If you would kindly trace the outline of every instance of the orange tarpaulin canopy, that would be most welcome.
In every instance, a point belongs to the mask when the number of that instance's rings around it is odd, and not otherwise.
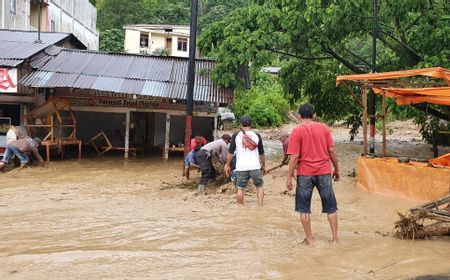
[[[420,103],[429,103],[450,106],[450,87],[440,87],[436,88],[377,88],[373,88],[373,91],[378,94],[386,94],[388,97],[396,99],[398,105],[408,105]]]
[[[371,87],[376,94],[384,94],[391,98],[395,98],[398,105],[408,105],[422,103],[429,103],[450,106],[450,70],[439,67],[429,68],[379,73],[348,75],[338,76],[336,79],[336,84],[337,86],[346,81],[351,81],[363,83],[367,83],[369,87]],[[394,80],[401,78],[412,77],[416,76],[424,76],[437,79],[442,79],[449,85],[446,87],[439,86],[441,87],[412,88],[382,87],[381,85],[369,84],[384,81],[386,85],[395,84]],[[415,86],[414,82],[406,84],[409,86]]]
[[[345,75],[337,76],[336,81],[336,86],[338,86],[344,81],[378,81],[391,79],[395,79],[407,77],[420,76],[424,76],[443,79],[450,85],[450,70],[440,67],[436,67],[432,68],[428,68],[409,70],[378,73],[361,74],[351,75]]]

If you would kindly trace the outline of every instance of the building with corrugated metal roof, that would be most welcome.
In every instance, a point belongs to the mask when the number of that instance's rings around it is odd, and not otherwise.
[[[53,98],[62,99],[69,102],[77,118],[77,136],[85,144],[101,131],[116,131],[115,135],[122,135],[126,157],[131,146],[142,147],[147,151],[161,151],[163,157],[168,158],[170,151],[183,151],[186,103],[188,58],[153,56],[122,53],[111,53],[65,49],[54,50],[59,53],[47,55],[47,60],[43,57],[37,57],[30,62],[38,67],[19,81],[23,86],[43,92],[48,99]],[[193,135],[201,135],[211,142],[217,137],[217,114],[219,106],[228,106],[232,101],[233,89],[218,87],[210,78],[216,62],[208,59],[197,59],[194,93]]]
[[[0,30],[0,156],[6,144],[5,136],[10,125],[20,126],[24,124],[24,115],[30,108],[34,106],[36,101],[45,100],[45,97],[39,91],[22,86],[19,82],[21,78],[28,74],[32,69],[43,65],[62,48],[72,48],[87,49],[74,35],[65,33],[42,32],[38,38],[37,32],[29,31],[5,30]]]
[[[9,119],[13,125],[22,125],[24,120],[20,118],[35,101],[35,96],[34,92],[22,86],[18,81],[32,70],[32,68],[40,65],[32,65],[32,60],[36,63],[43,63],[53,54],[52,51],[62,48],[70,48],[87,49],[74,35],[65,33],[41,32],[39,43],[37,32],[29,31],[5,30],[0,30],[0,117]],[[37,59],[39,58],[44,59],[44,61]]]

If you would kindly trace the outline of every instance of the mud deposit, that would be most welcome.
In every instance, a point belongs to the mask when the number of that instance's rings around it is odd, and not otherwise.
[[[319,197],[315,192],[313,207],[313,228],[317,242],[316,249],[301,245],[304,235],[300,227],[298,215],[294,211],[294,196],[283,193],[286,167],[266,176],[266,199],[264,208],[256,208],[256,196],[251,191],[245,196],[245,207],[237,207],[233,192],[220,193],[210,189],[206,195],[196,196],[193,189],[161,188],[165,183],[175,183],[181,180],[181,158],[176,158],[164,163],[158,158],[123,161],[121,157],[75,161],[57,161],[44,168],[32,167],[20,172],[14,171],[0,175],[0,279],[411,279],[446,279],[450,272],[450,240],[403,241],[383,235],[392,231],[399,210],[404,212],[418,202],[367,193],[354,187],[355,178],[348,176],[356,166],[356,158],[361,149],[361,145],[341,143],[337,146],[342,166],[342,180],[334,185],[339,205],[339,228],[341,243],[335,246],[329,244],[330,234],[326,216],[322,214]],[[277,143],[273,141],[268,167],[278,162],[280,150]],[[430,156],[429,146],[414,145],[414,150]],[[407,149],[399,147],[398,151],[403,152]]]

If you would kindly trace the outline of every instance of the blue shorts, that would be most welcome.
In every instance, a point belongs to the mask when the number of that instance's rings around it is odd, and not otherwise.
[[[241,171],[237,171],[237,174],[236,185],[238,189],[246,189],[249,179],[251,178],[255,187],[260,188],[258,187],[263,187],[263,175],[261,169],[257,169],[255,170]]]
[[[328,175],[308,176],[297,176],[296,198],[295,207],[295,212],[306,213],[311,213],[311,200],[314,187],[318,189],[322,204],[322,213],[330,214],[334,213],[338,210],[335,195],[332,186],[332,179],[331,175],[327,174]]]
[[[231,171],[231,181],[235,183],[236,185],[237,176],[237,172],[235,169]]]

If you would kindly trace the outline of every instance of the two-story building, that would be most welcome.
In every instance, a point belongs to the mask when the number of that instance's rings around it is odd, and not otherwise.
[[[0,0],[0,25],[1,29],[32,31],[38,30],[39,26],[39,11],[41,11],[40,24],[41,31],[46,31],[68,33],[74,34],[88,49],[97,50],[99,46],[99,35],[96,29],[97,12],[95,7],[91,4],[89,0]]]
[[[124,27],[125,33],[124,51],[128,53],[143,54],[155,54],[160,55],[160,54],[179,57],[188,57],[189,49],[189,38],[190,30],[189,26],[173,25],[159,25],[138,24],[134,25],[128,25]]]

